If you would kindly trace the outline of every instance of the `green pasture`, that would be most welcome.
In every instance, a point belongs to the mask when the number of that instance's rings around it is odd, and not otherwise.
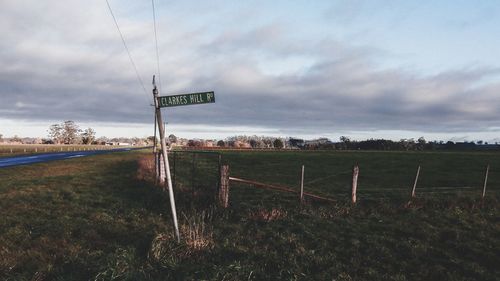
[[[305,165],[305,177],[304,181],[305,191],[321,194],[344,201],[350,197],[353,166],[357,164],[360,168],[358,183],[358,197],[360,201],[384,199],[406,200],[413,186],[418,166],[421,168],[416,190],[418,197],[433,198],[448,196],[464,196],[477,199],[481,196],[485,178],[486,166],[490,165],[487,186],[487,194],[496,194],[500,189],[500,153],[462,152],[343,152],[333,151],[311,152],[294,151],[272,152],[223,152],[224,162],[230,166],[230,176],[272,184],[284,185],[298,190],[300,186],[301,166]],[[236,187],[242,186],[238,183]]]
[[[148,151],[132,151],[0,169],[0,280],[499,280],[500,218],[498,194],[498,154],[465,153],[293,152],[223,152],[223,161],[230,165],[232,176],[297,187],[302,163],[306,168],[307,190],[338,198],[338,203],[321,203],[309,201],[301,207],[295,195],[267,191],[241,185],[232,185],[230,193],[230,208],[222,209],[206,201],[194,200],[199,194],[188,187],[190,179],[178,179],[184,186],[175,191],[182,242],[176,244],[173,233],[168,196],[161,188],[138,176],[139,160],[152,156]],[[421,189],[441,187],[474,187],[473,191],[466,193],[449,192],[437,197],[428,193],[406,206],[407,196],[418,164],[422,165]],[[351,169],[356,162],[360,164],[359,205],[353,206],[348,200]],[[486,163],[491,165],[489,188],[485,202],[479,200]],[[378,198],[392,189],[401,189],[402,197]],[[213,168],[205,162],[201,175]]]

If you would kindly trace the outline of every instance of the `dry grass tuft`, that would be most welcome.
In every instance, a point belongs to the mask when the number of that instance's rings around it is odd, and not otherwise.
[[[155,168],[154,157],[150,155],[148,156],[143,156],[138,159],[138,161],[137,178],[140,180],[149,181],[153,182],[155,178]]]
[[[212,249],[215,246],[212,222],[213,217],[212,212],[206,211],[201,211],[203,212],[188,217],[184,215],[186,222],[180,225],[181,243],[177,243],[174,234],[159,234],[153,239],[148,256],[150,260],[164,267],[173,267],[179,264],[187,258],[197,257],[198,253]]]
[[[189,218],[185,215],[186,224],[181,225],[181,234],[188,248],[192,251],[198,251],[206,249],[211,249],[214,245],[213,232],[213,228],[211,224],[213,215],[211,211],[202,211],[201,213],[193,215]]]
[[[263,221],[268,222],[285,218],[287,216],[287,212],[286,211],[282,209],[272,208],[271,210],[263,209],[261,209],[250,214],[250,219],[258,221]]]

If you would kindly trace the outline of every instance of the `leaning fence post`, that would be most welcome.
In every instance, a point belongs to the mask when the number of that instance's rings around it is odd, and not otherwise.
[[[357,163],[353,168],[352,186],[352,196],[351,194],[352,203],[356,203],[357,199],[356,196],[357,188],[357,184],[359,173],[359,166]]]
[[[305,168],[303,164],[302,166],[301,172],[301,176],[300,193],[300,203],[302,204],[304,200],[304,170]]]
[[[420,164],[417,169],[417,171],[414,183],[411,194],[411,198],[415,198],[416,196],[416,188],[418,180],[421,167]]]
[[[221,187],[219,193],[219,201],[221,206],[225,208],[227,208],[229,205],[229,165],[223,165],[221,169],[220,178]]]
[[[490,166],[489,165],[488,163],[486,170],[484,182],[482,196],[483,201],[485,197],[485,195],[486,190],[488,175]]]

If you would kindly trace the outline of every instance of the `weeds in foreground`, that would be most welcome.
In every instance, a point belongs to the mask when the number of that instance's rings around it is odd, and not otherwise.
[[[150,155],[146,155],[148,156],[141,156],[138,160],[137,175],[137,179],[150,182],[154,182],[155,176],[155,166],[154,159],[155,158]]]
[[[215,245],[213,223],[213,210],[206,210],[198,213],[195,212],[191,215],[183,214],[184,222],[180,226],[181,243],[177,243],[173,234],[160,233],[152,241],[150,250],[147,257],[154,263],[167,268],[175,267],[184,260],[191,257],[197,256],[202,252],[211,250]]]
[[[213,228],[212,222],[213,218],[213,211],[207,210],[208,211],[203,211],[198,214],[195,214],[190,217],[184,216],[187,222],[181,226],[181,233],[184,237],[187,247],[192,251],[198,251],[206,249],[210,249],[214,247]]]
[[[276,208],[272,208],[271,210],[265,209],[261,209],[250,213],[250,214],[249,218],[256,221],[260,221],[269,222],[285,218],[287,215],[287,211],[282,209]]]

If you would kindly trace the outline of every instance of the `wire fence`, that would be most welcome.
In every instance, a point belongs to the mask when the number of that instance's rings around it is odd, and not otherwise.
[[[458,198],[481,199],[486,179],[486,166],[490,166],[487,182],[486,197],[497,198],[500,194],[500,154],[482,153],[396,153],[360,152],[338,153],[313,152],[309,153],[279,152],[235,152],[193,151],[169,151],[169,157],[173,184],[175,189],[185,194],[194,202],[202,202],[213,203],[220,194],[221,182],[221,165],[229,165],[229,173],[227,177],[230,183],[229,194],[229,206],[277,206],[296,205],[304,200],[308,202],[351,202],[353,189],[353,166],[358,165],[359,169],[356,192],[357,202],[376,202],[380,201],[407,202],[411,196],[414,185],[416,198],[443,200]],[[304,177],[302,180],[302,164],[304,168]],[[301,200],[301,187],[304,195]]]
[[[216,152],[192,151],[171,151],[169,154],[169,161],[171,162],[172,180],[173,188],[184,193],[190,193],[193,200],[202,201],[213,203],[216,198],[220,184],[220,170],[222,158],[220,153]]]
[[[285,187],[295,191],[285,193],[269,190],[254,190],[250,184],[235,180],[231,184],[231,200],[235,205],[242,202],[262,204],[283,204],[287,201],[299,202],[301,179],[301,165],[305,166],[303,187],[304,191],[341,202],[348,202],[352,200],[353,166],[359,165],[359,174],[356,193],[358,202],[378,201],[385,200],[400,202],[408,201],[416,179],[417,167],[421,167],[416,185],[415,193],[417,198],[429,198],[438,199],[467,197],[473,199],[481,199],[486,178],[486,167],[490,164],[489,175],[487,181],[486,197],[500,195],[500,154],[475,153],[449,154],[443,153],[369,153],[361,152],[339,153],[311,153],[307,154],[289,153],[241,153],[224,153],[225,161],[230,164],[230,177]]]

